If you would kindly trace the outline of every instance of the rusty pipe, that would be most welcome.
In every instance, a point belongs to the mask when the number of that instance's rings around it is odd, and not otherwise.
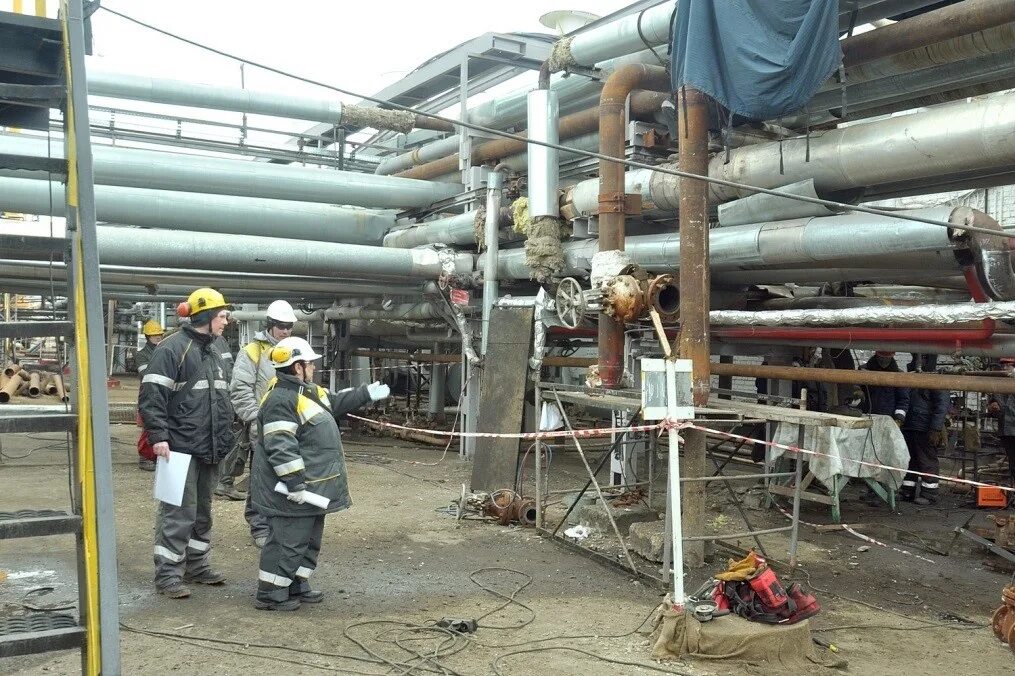
[[[55,395],[57,392],[56,386],[54,381],[55,377],[55,374],[47,374],[47,377],[44,379],[42,389],[43,392],[48,395]]]
[[[640,64],[628,64],[617,69],[606,79],[601,92],[598,113],[600,155],[616,158],[624,158],[626,145],[626,111],[628,98],[635,89],[642,89],[663,91],[670,87],[669,75],[663,67]],[[625,249],[625,166],[617,162],[601,159],[599,165],[599,252]],[[598,318],[599,374],[604,388],[616,387],[623,374],[624,322],[601,312]]]
[[[41,393],[41,374],[37,371],[33,371],[29,373],[28,392],[28,396],[33,397],[38,397]]]
[[[843,53],[843,63],[847,68],[867,63],[932,44],[995,27],[1015,20],[1015,3],[1010,0],[966,0],[898,22],[894,24],[845,39],[840,42]]]
[[[13,396],[15,396],[20,389],[24,381],[21,377],[21,372],[17,372],[9,377],[9,379],[5,385],[0,390],[0,403],[8,403]]]
[[[692,359],[692,376],[694,403],[704,407],[710,394],[709,346],[710,271],[709,252],[708,184],[700,179],[681,178],[679,205],[680,250],[679,275],[681,328],[679,343],[681,358]],[[706,177],[709,172],[708,133],[708,97],[694,88],[685,88],[677,92],[679,165],[683,171]]]
[[[69,400],[63,379],[62,374],[54,374],[52,383],[55,387],[56,391],[55,393],[61,401],[65,402]]]
[[[526,141],[504,138],[481,144],[473,148],[471,162],[474,166],[494,162],[526,151]],[[559,138],[562,140],[595,131],[600,118],[599,107],[594,107],[562,117],[559,122]],[[395,173],[395,177],[412,178],[427,180],[458,171],[459,153],[454,154]],[[638,91],[631,96],[631,116],[642,116],[652,114],[658,110],[666,98],[666,94],[649,91]],[[527,138],[527,133],[523,132],[517,135]]]
[[[859,385],[981,392],[1001,394],[1015,394],[1015,378],[1005,378],[949,375],[908,372],[889,372],[763,365],[711,363],[712,373],[716,375],[786,380],[807,381]]]

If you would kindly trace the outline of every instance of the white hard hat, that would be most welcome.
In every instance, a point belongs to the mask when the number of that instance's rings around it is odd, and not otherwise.
[[[319,359],[323,356],[317,354],[305,339],[298,337],[288,337],[279,341],[269,352],[269,356],[275,368],[281,368],[286,367],[298,361],[313,361]]]
[[[269,305],[266,311],[266,315],[269,320],[285,323],[294,323],[298,320],[290,303],[284,300],[276,300]]]

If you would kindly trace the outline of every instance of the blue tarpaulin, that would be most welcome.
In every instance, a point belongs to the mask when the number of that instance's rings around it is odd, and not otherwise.
[[[838,38],[839,0],[679,0],[672,33],[671,68],[673,88],[692,87],[706,93],[732,113],[754,120],[772,119],[801,110],[817,91],[840,66],[841,54]]]

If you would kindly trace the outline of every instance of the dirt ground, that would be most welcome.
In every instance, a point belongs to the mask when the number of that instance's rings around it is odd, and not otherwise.
[[[372,659],[366,650],[396,662],[411,659],[401,646],[455,652],[440,661],[453,674],[634,674],[660,671],[690,674],[830,673],[824,666],[786,672],[763,664],[697,660],[663,666],[650,660],[648,635],[635,631],[662,598],[658,588],[543,539],[530,530],[471,520],[459,523],[445,511],[472,469],[452,450],[440,464],[440,449],[357,435],[347,436],[354,508],[328,517],[323,553],[313,584],[328,595],[323,603],[286,614],[257,611],[252,606],[258,557],[242,516],[242,502],[215,501],[212,561],[230,578],[225,586],[197,588],[189,600],[175,601],[154,594],[152,583],[153,475],[137,470],[133,426],[115,425],[113,446],[123,673],[232,674],[402,673]],[[814,628],[852,627],[814,634],[834,643],[854,674],[999,673],[1011,671],[1015,655],[985,627],[1010,576],[983,567],[984,554],[960,540],[949,556],[931,555],[923,546],[947,547],[950,529],[966,520],[969,513],[954,496],[935,509],[903,504],[893,516],[886,506],[870,506],[856,496],[844,509],[845,521],[868,524],[866,532],[926,558],[934,563],[877,546],[861,551],[864,543],[845,533],[801,532],[800,564],[824,609],[811,623]],[[2,441],[0,509],[66,507],[66,449],[58,435],[6,435]],[[56,588],[39,602],[76,601],[73,538],[52,537],[0,542],[0,569],[9,575],[0,585],[0,616],[23,614],[26,592],[42,585]],[[79,655],[73,652],[0,660],[0,674],[70,674],[79,672]],[[409,632],[406,625],[429,625],[443,617],[481,619],[474,643],[441,646],[442,635]],[[581,485],[584,471],[575,456],[557,453],[551,489]],[[549,646],[570,646],[613,659],[642,665],[618,665],[568,651],[511,652]],[[736,520],[736,514],[718,486],[713,488],[713,510]],[[778,512],[750,510],[754,524],[783,525]],[[772,557],[785,559],[786,539],[775,536],[763,540]],[[819,505],[804,505],[803,518],[827,524],[830,515]],[[694,588],[722,563],[691,573],[688,586]],[[830,594],[856,598],[884,609],[880,611]],[[533,642],[538,639],[578,635],[586,638]],[[513,593],[518,603],[497,611]],[[780,569],[784,582],[795,578]]]

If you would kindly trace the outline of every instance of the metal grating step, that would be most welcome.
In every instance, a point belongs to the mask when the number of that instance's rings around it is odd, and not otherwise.
[[[0,540],[30,537],[75,533],[81,530],[82,518],[78,515],[56,510],[21,510],[14,512],[0,512]]]
[[[85,632],[73,616],[59,613],[42,613],[0,619],[0,658],[41,653],[59,650],[79,648],[83,645]]]
[[[26,414],[3,414],[0,408],[0,433],[34,433],[70,431],[74,429],[77,421],[77,414],[62,412],[58,413]]]
[[[6,322],[0,321],[0,338],[24,338],[70,336],[73,332],[73,323],[69,321],[24,321]]]

